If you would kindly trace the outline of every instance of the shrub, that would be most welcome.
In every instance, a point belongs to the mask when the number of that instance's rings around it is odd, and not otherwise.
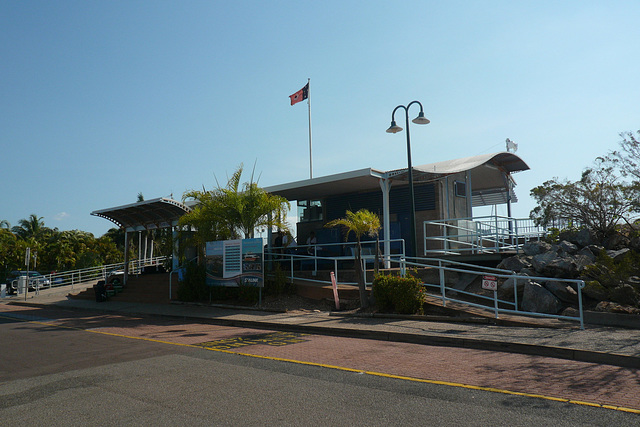
[[[270,295],[276,296],[284,294],[291,294],[295,293],[295,285],[290,282],[288,275],[287,277],[286,271],[282,269],[279,263],[275,263],[272,278],[265,280],[265,294]]]
[[[585,275],[589,278],[597,281],[603,286],[608,289],[614,288],[628,280],[629,276],[640,275],[640,254],[632,251],[627,252],[617,263],[613,258],[607,255],[605,251],[601,251],[594,264],[587,266],[585,270]]]
[[[426,300],[426,294],[419,278],[408,275],[404,276],[377,274],[373,283],[373,291],[376,303],[381,310],[386,311],[391,311],[402,314],[424,314],[424,304]]]
[[[179,283],[177,294],[178,299],[182,301],[192,302],[205,300],[209,295],[209,290],[205,283],[206,271],[204,266],[193,264],[188,264],[185,269],[184,280]]]
[[[238,299],[243,302],[253,305],[257,304],[259,300],[259,293],[260,291],[258,287],[254,286],[240,285],[238,289]]]

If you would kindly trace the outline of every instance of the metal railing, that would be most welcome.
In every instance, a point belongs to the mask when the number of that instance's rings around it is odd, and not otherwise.
[[[290,280],[300,279],[313,282],[324,283],[328,281],[302,275],[302,271],[311,271],[312,275],[316,276],[319,270],[329,270],[334,272],[336,280],[346,271],[353,271],[352,262],[355,262],[355,252],[356,242],[345,242],[341,243],[322,243],[314,245],[299,245],[292,247],[272,247],[271,252],[265,251],[265,258],[268,262],[277,263],[287,268]],[[362,241],[361,245],[362,251],[361,259],[366,284],[370,284],[373,280],[373,267],[375,263],[376,251],[376,241]],[[405,243],[403,239],[390,239],[389,244],[394,246],[396,252],[386,256],[383,253],[384,240],[379,240],[378,262],[381,269],[389,266],[392,261],[398,261],[405,257]],[[341,284],[357,285],[357,282],[340,281]]]
[[[540,240],[546,233],[545,229],[534,224],[533,220],[526,218],[511,218],[496,215],[480,217],[447,219],[432,221],[424,221],[423,226],[423,237],[425,245],[424,255],[478,254],[487,253],[494,253],[514,250],[518,252],[523,244],[532,240]]]
[[[522,315],[580,322],[580,328],[584,330],[584,323],[582,299],[582,290],[586,284],[582,280],[519,275],[511,271],[479,266],[434,258],[412,258],[413,262],[406,259],[397,261],[402,275],[406,274],[407,268],[423,268],[428,267],[438,270],[438,283],[423,283],[423,285],[441,298],[444,307],[448,301],[465,304],[470,306],[493,311],[497,320],[500,313]],[[518,285],[522,284],[523,289],[527,281],[541,282],[545,283],[550,281],[564,283],[571,287],[576,293],[575,302],[578,306],[578,316],[534,312],[523,310],[518,299]],[[489,275],[498,280],[498,290],[494,290],[492,297],[454,288],[447,285],[446,272],[464,273],[479,276]],[[506,295],[510,295],[513,290],[513,299],[506,299]],[[484,301],[488,304],[483,304],[478,301]],[[456,297],[460,295],[467,298]],[[498,296],[502,293],[502,299]]]
[[[34,281],[36,294],[41,290],[54,288],[58,287],[69,286],[73,289],[75,285],[79,285],[98,280],[106,280],[109,275],[118,272],[124,272],[124,263],[111,264],[93,267],[62,272],[55,272],[40,276]],[[168,257],[162,255],[161,257],[133,260],[129,262],[129,274],[139,274],[144,267],[162,265]],[[17,280],[13,281],[17,284]]]

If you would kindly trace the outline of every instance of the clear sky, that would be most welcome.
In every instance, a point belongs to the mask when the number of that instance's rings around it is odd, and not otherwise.
[[[432,124],[411,127],[413,165],[505,150],[506,137],[519,144],[518,153],[532,169],[515,175],[519,202],[513,206],[513,216],[526,217],[534,205],[528,191],[552,177],[575,179],[598,156],[618,147],[620,132],[640,129],[640,3],[636,1],[347,1],[36,1],[0,0],[0,189],[0,218],[14,224],[33,213],[44,218],[46,226],[89,231],[99,237],[114,224],[90,215],[92,211],[135,202],[139,192],[147,199],[171,195],[179,201],[184,191],[223,184],[241,162],[249,173],[255,162],[261,187],[309,178],[307,102],[290,106],[288,97],[311,80],[314,177],[369,167],[384,170],[407,167],[405,134],[386,134],[394,106],[420,100]]]

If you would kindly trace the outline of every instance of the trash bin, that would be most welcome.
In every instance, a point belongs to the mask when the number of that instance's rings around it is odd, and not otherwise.
[[[93,287],[95,294],[96,303],[97,302],[103,302],[107,300],[107,296],[104,281],[101,280],[95,285]]]

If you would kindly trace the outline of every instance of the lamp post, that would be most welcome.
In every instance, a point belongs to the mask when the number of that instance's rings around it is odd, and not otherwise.
[[[404,109],[406,120],[406,130],[408,167],[409,187],[411,208],[410,215],[410,221],[411,247],[413,251],[413,256],[418,257],[416,229],[415,208],[415,200],[413,180],[411,154],[408,110],[413,104],[417,104],[421,107],[418,116],[411,121],[416,124],[427,124],[431,122],[424,116],[422,104],[418,101],[412,101],[406,106],[400,105],[395,108],[392,113],[391,126],[385,131],[388,133],[396,133],[400,132],[404,129],[397,125],[395,121],[395,114],[398,109]]]

